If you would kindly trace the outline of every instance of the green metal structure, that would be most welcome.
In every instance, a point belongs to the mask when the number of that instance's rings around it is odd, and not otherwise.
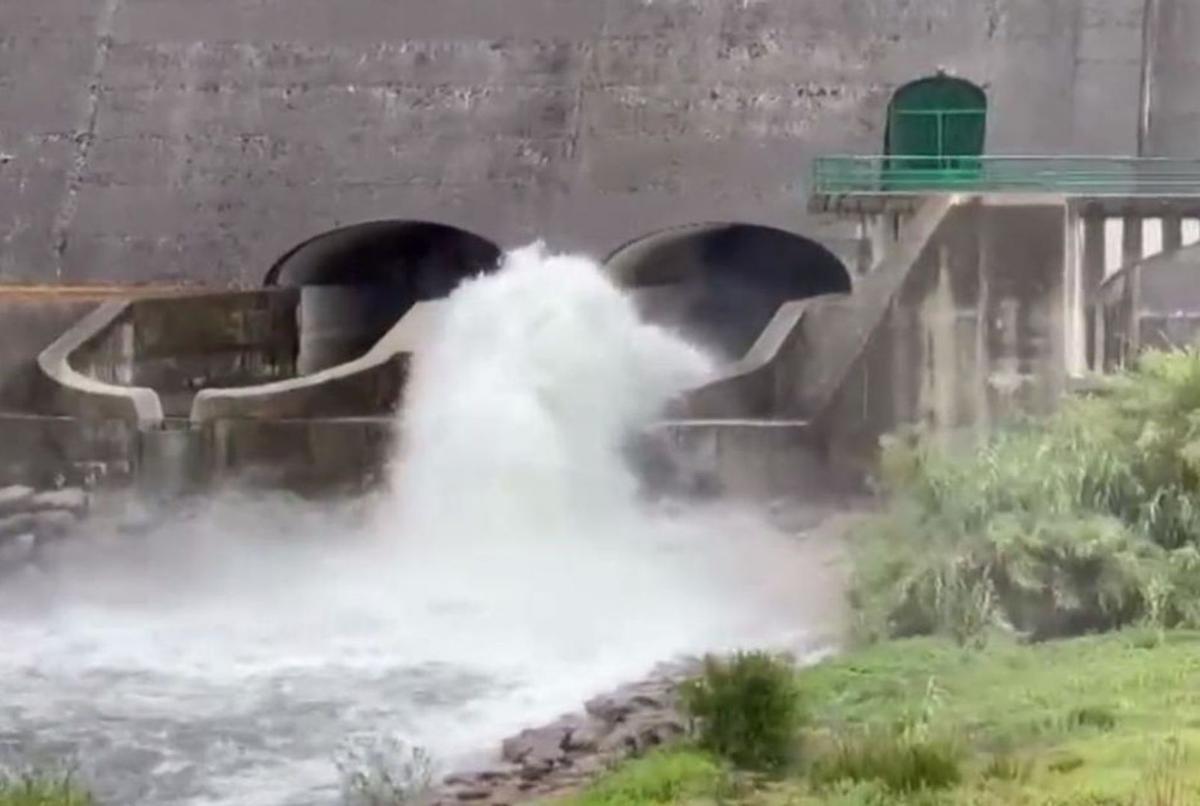
[[[899,157],[903,168],[948,172],[955,175],[980,169],[977,158],[983,153],[986,135],[987,99],[982,89],[968,81],[940,74],[909,83],[896,91],[888,107],[884,149],[886,155]]]
[[[955,165],[921,155],[830,156],[817,158],[814,162],[810,188],[813,196],[886,195],[909,196],[935,192],[999,193],[1007,192],[1050,193],[1082,197],[1200,197],[1200,159],[1076,156],[980,156]]]

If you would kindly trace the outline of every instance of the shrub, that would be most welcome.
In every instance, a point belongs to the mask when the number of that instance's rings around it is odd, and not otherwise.
[[[95,802],[91,795],[75,783],[70,773],[47,773],[29,772],[14,774],[0,772],[0,806],[94,806]]]
[[[337,763],[341,776],[344,802],[349,806],[399,806],[414,802],[431,791],[436,767],[430,755],[422,748],[408,745],[400,739],[386,738],[352,742],[345,747]]]
[[[883,440],[880,483],[891,499],[885,512],[861,532],[851,599],[863,638],[941,633],[965,643],[980,640],[992,629],[1012,630],[1039,639],[1142,623],[1158,626],[1200,626],[1200,350],[1146,354],[1133,370],[1110,381],[1102,394],[1068,400],[1054,417],[1012,425],[966,456],[908,431]]]
[[[700,746],[742,769],[771,772],[784,768],[792,758],[804,714],[793,668],[786,659],[760,652],[737,654],[727,659],[709,657],[700,676],[686,683],[681,690],[684,707],[694,723]]]
[[[1020,783],[1026,783],[1033,774],[1033,764],[1029,759],[1022,760],[1005,752],[991,757],[981,774],[984,779]]]
[[[1068,714],[1067,725],[1069,729],[1094,729],[1102,731],[1112,730],[1116,724],[1116,717],[1111,709],[1101,706],[1084,706],[1073,710]]]

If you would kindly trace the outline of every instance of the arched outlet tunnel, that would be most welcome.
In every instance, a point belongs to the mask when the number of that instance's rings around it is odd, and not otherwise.
[[[497,244],[459,227],[433,222],[404,220],[382,220],[348,226],[320,234],[298,245],[279,259],[266,273],[264,285],[301,288],[298,374],[306,374],[352,359],[367,350],[417,302],[445,297],[464,279],[497,268],[501,253]]]
[[[605,263],[618,282],[632,289],[643,315],[654,322],[678,329],[690,339],[729,361],[746,354],[783,302],[827,294],[842,294],[851,291],[850,274],[840,260],[820,243],[796,234],[765,226],[736,223],[702,223],[665,230],[635,240],[612,253]]]

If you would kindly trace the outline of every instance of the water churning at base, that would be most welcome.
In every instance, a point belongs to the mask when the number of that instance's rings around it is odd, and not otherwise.
[[[337,803],[336,752],[343,741],[391,734],[427,747],[449,767],[496,748],[502,737],[580,706],[583,700],[681,654],[793,640],[806,615],[797,603],[799,555],[789,541],[744,512],[689,508],[665,512],[639,502],[622,450],[629,435],[655,417],[664,402],[711,371],[707,359],[669,333],[638,321],[630,301],[587,259],[551,255],[536,245],[510,254],[500,272],[468,282],[444,303],[443,319],[417,360],[400,426],[393,484],[368,501],[312,504],[285,495],[229,496],[170,504],[154,527],[134,535],[97,517],[88,540],[72,541],[38,573],[0,585],[0,672],[8,721],[0,724],[0,763],[13,753],[36,760],[70,750],[105,800],[136,806],[268,806]]]

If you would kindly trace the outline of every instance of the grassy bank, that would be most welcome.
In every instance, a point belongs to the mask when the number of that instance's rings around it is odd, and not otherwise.
[[[997,628],[1037,640],[1141,624],[1200,628],[1200,351],[1147,354],[1135,369],[1107,381],[1104,393],[1066,401],[1055,417],[1010,427],[968,455],[952,452],[916,435],[898,435],[885,440],[879,476],[888,499],[886,509],[855,537],[855,573],[851,594],[860,638],[867,640],[938,633],[968,644]]]
[[[797,673],[810,721],[797,736],[796,764],[783,776],[754,783],[729,773],[716,759],[693,749],[675,750],[630,763],[570,802],[576,806],[694,802],[727,802],[856,806],[895,804],[966,806],[1183,806],[1200,802],[1200,633],[1131,631],[1031,645],[993,639],[983,650],[960,647],[941,637],[887,642]],[[928,774],[929,780],[911,787],[904,783]]]
[[[1200,801],[1200,578],[1200,351],[1146,354],[1132,370],[1106,381],[1100,393],[1067,400],[1054,417],[1013,425],[970,451],[952,450],[912,432],[885,439],[878,475],[885,498],[881,513],[850,537],[854,571],[849,595],[858,646],[844,657],[798,673],[805,725],[796,731],[786,774],[752,785],[694,747],[640,760],[613,774],[575,802],[589,805],[729,801],[789,804],[999,806],[1178,806]]]

